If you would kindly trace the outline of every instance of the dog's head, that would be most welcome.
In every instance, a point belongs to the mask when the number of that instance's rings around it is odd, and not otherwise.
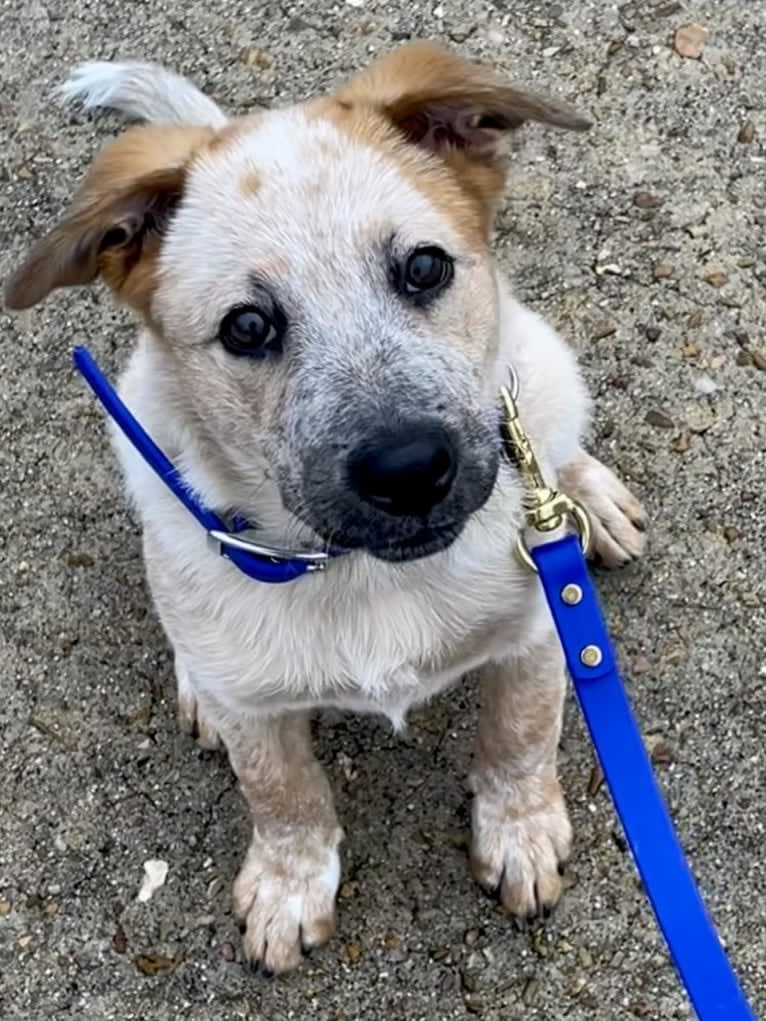
[[[389,559],[412,559],[448,546],[492,491],[498,468],[497,409],[498,291],[489,241],[493,212],[504,185],[509,137],[527,119],[575,129],[588,124],[568,106],[515,89],[485,69],[427,43],[405,46],[377,62],[330,97],[229,122],[224,128],[147,126],[133,128],[106,147],[94,164],[66,218],[34,249],[6,287],[10,307],[29,307],[58,287],[104,279],[120,299],[141,313],[155,338],[169,400],[193,438],[218,460],[248,510],[258,510],[258,490],[266,478],[277,484],[284,508],[325,539]]]

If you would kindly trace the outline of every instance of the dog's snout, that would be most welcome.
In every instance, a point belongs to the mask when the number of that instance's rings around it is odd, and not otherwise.
[[[457,471],[457,455],[451,439],[443,429],[429,424],[425,426],[416,424],[381,433],[355,450],[350,456],[349,473],[351,483],[361,499],[378,509],[397,516],[424,515],[445,499],[450,490]]]

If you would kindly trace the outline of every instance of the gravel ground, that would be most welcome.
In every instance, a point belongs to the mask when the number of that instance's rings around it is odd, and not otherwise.
[[[50,85],[82,58],[140,55],[180,68],[233,110],[305,96],[411,35],[435,36],[580,103],[597,121],[585,138],[528,130],[498,226],[498,250],[522,297],[551,318],[577,346],[597,400],[593,444],[639,491],[653,518],[652,548],[645,562],[600,584],[643,726],[653,746],[660,777],[707,899],[754,1004],[766,1017],[766,899],[763,895],[766,592],[763,577],[766,381],[766,149],[766,52],[762,45],[764,1],[564,3],[372,0],[257,5],[236,0],[181,3],[1,0],[0,180],[3,277],[28,241],[59,213],[100,140],[116,128],[112,119],[64,116],[45,99]],[[113,373],[127,356],[132,326],[101,292],[59,295],[42,309],[14,318],[0,312],[2,574],[0,578],[0,745],[4,770],[0,851],[0,1002],[7,1021],[202,1018],[443,1019],[669,1019],[690,1017],[640,890],[574,706],[569,705],[560,766],[578,834],[569,890],[554,920],[519,933],[470,881],[465,862],[466,804],[464,782],[477,701],[470,682],[414,717],[404,739],[372,720],[322,719],[318,746],[336,787],[346,832],[339,936],[291,978],[266,982],[243,968],[228,890],[248,838],[245,811],[224,756],[202,752],[175,731],[170,659],[144,586],[137,530],[121,499],[99,412],[70,368],[69,349],[85,339]],[[168,861],[168,882],[146,904],[136,898],[147,859]],[[699,59],[674,52],[675,31],[695,21],[708,30]]]

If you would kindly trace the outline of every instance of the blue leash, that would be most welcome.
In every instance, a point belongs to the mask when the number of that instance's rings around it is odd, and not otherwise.
[[[593,584],[588,573],[578,536],[570,536],[531,549],[557,630],[577,696],[613,800],[646,891],[676,967],[700,1021],[756,1021],[753,1015],[705,908],[669,816],[627,698]]]
[[[539,573],[579,701],[606,780],[646,890],[674,962],[700,1021],[757,1021],[741,989],[698,892],[659,789],[617,668],[614,653],[577,536],[571,536],[528,549],[521,543],[521,558]],[[218,554],[229,558],[238,569],[258,582],[283,583],[324,568],[328,560],[344,551],[310,554],[269,549],[242,538],[249,525],[236,516],[231,529],[199,500],[172,463],[126,407],[87,350],[79,348],[74,351],[74,362],[103,406],[145,460],[208,533]],[[537,508],[544,531],[556,517],[571,515],[584,533],[588,529],[587,516],[565,496],[545,487],[530,444],[519,421],[513,393],[505,392],[507,449],[541,502]]]

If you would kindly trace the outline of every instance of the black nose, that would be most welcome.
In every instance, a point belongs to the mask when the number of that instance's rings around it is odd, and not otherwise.
[[[349,465],[350,480],[360,497],[366,502],[392,515],[423,515],[445,499],[453,483],[457,468],[455,452],[450,438],[440,427],[414,425],[380,433],[351,454]]]

